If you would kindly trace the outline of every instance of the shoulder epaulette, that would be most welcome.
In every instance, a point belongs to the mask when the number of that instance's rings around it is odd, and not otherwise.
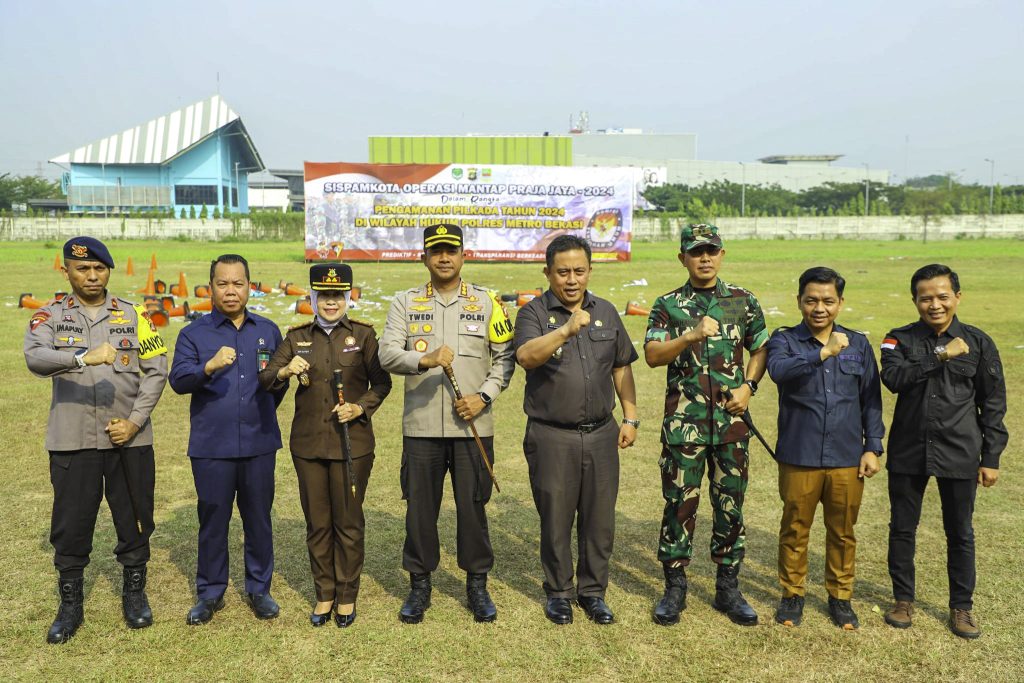
[[[770,336],[774,336],[775,334],[787,331],[787,330],[792,329],[792,326],[779,326],[773,330]]]
[[[287,332],[298,330],[311,325],[316,321],[314,320],[308,320],[310,321],[303,322],[298,324],[292,325],[287,328]]]
[[[903,331],[908,331],[915,325],[917,321],[910,323],[900,327],[893,328],[892,332]]]
[[[351,323],[373,328],[373,323],[361,320],[356,319],[349,317],[349,320]]]

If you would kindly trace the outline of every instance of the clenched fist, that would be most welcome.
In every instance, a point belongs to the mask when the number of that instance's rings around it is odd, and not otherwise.
[[[454,353],[452,349],[446,345],[443,345],[434,351],[423,355],[418,362],[421,369],[428,369],[436,367],[441,367],[446,368],[450,366],[454,358]]]
[[[828,340],[821,352],[822,360],[831,357],[838,356],[840,352],[849,346],[849,341],[848,336],[844,333],[833,331],[830,335]]]
[[[578,335],[582,328],[590,324],[590,313],[581,309],[572,313],[570,319],[563,325],[563,329],[567,338]]]
[[[302,356],[295,355],[288,364],[280,369],[277,374],[278,380],[284,380],[290,377],[298,375],[309,369],[310,365]]]
[[[718,335],[720,331],[720,327],[718,321],[708,316],[704,316],[698,323],[689,333],[694,341],[700,342],[707,338]]]
[[[115,361],[117,350],[110,344],[106,342],[94,349],[89,350],[82,358],[86,365],[93,366],[104,364],[111,365]]]
[[[211,375],[215,372],[234,363],[236,359],[236,350],[227,346],[222,346],[214,356],[206,364],[204,370],[207,375]]]
[[[968,354],[970,350],[968,345],[963,338],[958,337],[946,345],[946,353],[949,359],[955,358],[959,356]]]

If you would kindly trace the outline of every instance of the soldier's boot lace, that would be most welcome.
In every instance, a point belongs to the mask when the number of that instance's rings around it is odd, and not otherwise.
[[[679,616],[681,611],[686,609],[687,581],[683,567],[671,567],[667,565],[664,567],[665,583],[665,593],[655,606],[653,613],[653,619],[655,623],[665,626],[673,625],[679,622]]]
[[[487,590],[487,573],[467,573],[466,591],[468,604],[476,622],[487,623],[495,621],[497,617],[497,610]]]
[[[716,591],[713,606],[716,610],[726,614],[733,623],[746,626],[757,625],[758,617],[754,610],[743,597],[738,587],[738,581],[739,565],[726,566],[719,564],[716,576]]]
[[[129,628],[138,629],[150,626],[153,622],[153,617],[145,590],[147,579],[147,567],[143,565],[139,567],[123,567],[122,609],[124,620]]]
[[[403,623],[416,624],[423,620],[425,611],[430,607],[431,586],[430,573],[421,574],[411,573],[410,578],[411,590],[399,613],[399,618]]]
[[[83,602],[84,598],[83,591],[84,579],[80,577],[72,579],[58,579],[58,589],[61,600],[56,617],[47,634],[47,642],[53,644],[65,643],[72,638],[84,620]]]

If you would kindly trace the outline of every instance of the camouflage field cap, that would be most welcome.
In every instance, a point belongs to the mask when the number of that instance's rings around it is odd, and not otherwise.
[[[710,224],[689,224],[681,231],[681,251],[686,252],[698,247],[706,245],[710,245],[719,249],[723,248],[723,243],[717,226]]]

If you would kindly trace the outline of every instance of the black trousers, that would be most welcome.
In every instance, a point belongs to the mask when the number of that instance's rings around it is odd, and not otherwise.
[[[50,452],[50,476],[54,494],[51,521],[50,541],[54,548],[54,564],[63,579],[80,578],[90,559],[94,530],[101,500],[105,494],[111,512],[118,542],[113,549],[118,561],[125,567],[143,566],[150,558],[149,540],[154,528],[153,516],[154,502],[155,462],[152,445],[123,448],[123,459],[127,469],[122,469],[122,455],[118,449]],[[136,507],[134,512],[126,483],[126,472]],[[142,525],[141,535],[136,524],[136,510]]]
[[[490,499],[492,484],[474,440],[463,438],[436,438],[404,437],[401,476],[402,496],[407,500],[406,537],[403,552],[403,566],[409,573],[429,573],[436,569],[441,558],[437,526],[446,472],[450,471],[457,512],[457,558],[459,567],[469,573],[486,573],[492,568],[494,559],[488,528],[485,506]],[[493,437],[480,437],[493,464]]]
[[[548,426],[529,419],[524,438],[524,452],[529,468],[530,483],[541,526],[540,556],[545,578],[543,586],[548,597],[573,598],[572,528],[575,521],[577,532],[576,594],[587,597],[604,597],[608,584],[610,559],[614,541],[615,507],[619,483],[618,425],[614,419],[591,433]]]
[[[941,503],[943,523],[947,544],[947,570],[949,586],[949,608],[971,610],[976,581],[974,532],[972,522],[977,484],[976,479],[952,479],[936,477]],[[915,569],[914,564],[916,533],[921,514],[923,495],[929,479],[929,475],[910,475],[889,472],[888,477],[888,488],[891,510],[890,530],[888,549],[888,567],[893,586],[894,600],[915,600]]]

